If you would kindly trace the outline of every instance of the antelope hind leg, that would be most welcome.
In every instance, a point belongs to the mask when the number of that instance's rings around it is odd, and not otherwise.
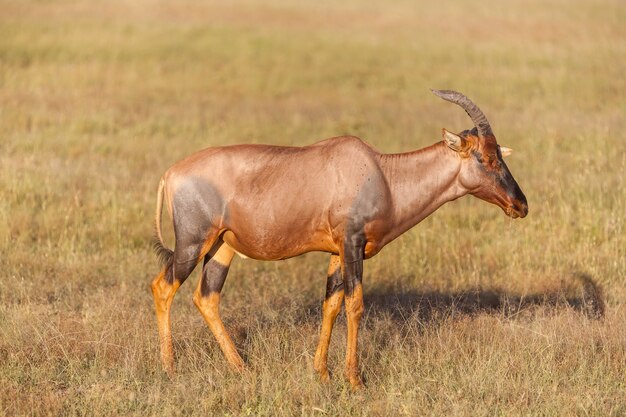
[[[202,277],[194,294],[193,299],[194,303],[203,316],[226,358],[231,365],[238,370],[243,370],[244,366],[243,361],[223,324],[219,312],[220,293],[221,291],[234,255],[234,251],[220,239],[205,257]]]
[[[175,371],[171,329],[171,321],[170,314],[172,301],[178,289],[190,275],[201,258],[204,245],[196,243],[192,244],[186,244],[177,238],[176,248],[172,262],[163,268],[163,269],[155,278],[152,282],[151,287],[155,303],[155,308],[159,334],[161,360],[164,369],[171,378]],[[207,240],[208,244],[212,244],[218,236],[212,234]],[[194,254],[194,257],[188,258],[190,254]],[[200,254],[200,258],[197,258],[198,254]]]
[[[180,285],[180,282],[172,279],[172,266],[168,265],[158,274],[152,282],[151,288],[154,299],[160,344],[160,355],[163,368],[171,378],[174,373],[174,360],[171,331],[170,314],[171,304],[175,294]]]

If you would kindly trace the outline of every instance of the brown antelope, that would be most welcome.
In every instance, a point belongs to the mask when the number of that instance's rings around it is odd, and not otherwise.
[[[455,134],[443,129],[443,140],[421,150],[398,154],[382,154],[357,137],[345,136],[328,139],[305,147],[289,147],[262,145],[242,145],[208,148],[189,156],[168,169],[158,184],[155,248],[164,266],[152,283],[160,339],[161,359],[165,370],[171,375],[175,371],[170,324],[170,308],[175,293],[199,262],[203,260],[202,276],[193,298],[229,363],[241,370],[244,364],[222,322],[219,313],[220,294],[234,255],[261,260],[281,260],[312,251],[328,252],[330,256],[320,338],[313,365],[323,381],[328,379],[327,354],[333,325],[345,298],[348,331],[345,375],[355,389],[362,385],[357,364],[358,329],[363,310],[362,287],[363,261],[375,255],[386,245],[421,221],[445,203],[470,194],[501,207],[510,218],[525,217],[528,211],[526,199],[502,158],[511,151],[498,145],[487,118],[475,104],[459,92],[432,90],[436,95],[463,108],[474,123],[475,128]],[[163,197],[173,221],[176,248],[172,251],[164,246],[161,230],[161,217]]]

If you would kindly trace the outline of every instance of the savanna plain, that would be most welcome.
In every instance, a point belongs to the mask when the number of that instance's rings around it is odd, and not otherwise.
[[[626,415],[626,29],[626,5],[623,1],[537,0],[441,2],[413,1],[320,2],[256,1],[0,1],[0,415],[257,415],[353,416],[368,415]],[[353,393],[342,377],[346,332],[344,314],[339,317],[330,346],[331,383],[321,384],[311,367],[320,324],[328,255],[315,253],[278,263],[235,259],[223,291],[221,314],[248,368],[240,375],[229,368],[191,298],[200,273],[196,271],[175,296],[172,314],[177,374],[172,380],[162,372],[150,282],[160,268],[150,247],[158,181],[165,169],[179,159],[203,147],[239,143],[305,145],[331,136],[354,134],[387,153],[414,150],[441,140],[441,127],[458,132],[473,126],[463,110],[432,95],[428,88],[453,89],[465,93],[484,109],[501,144],[515,149],[507,163],[529,200],[529,216],[511,221],[497,208],[470,196],[448,204],[365,263],[364,296],[366,305],[359,342],[361,371],[367,388]],[[172,245],[172,228],[165,214],[166,240]]]

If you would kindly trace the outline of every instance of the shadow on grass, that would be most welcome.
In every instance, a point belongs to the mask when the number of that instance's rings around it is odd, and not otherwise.
[[[456,292],[412,290],[402,291],[384,287],[374,288],[364,294],[364,301],[367,315],[386,315],[396,321],[404,321],[408,318],[416,318],[423,322],[427,322],[443,317],[465,316],[480,314],[500,314],[508,317],[540,307],[556,310],[562,308],[570,308],[583,314],[590,319],[599,319],[604,316],[605,306],[602,291],[588,274],[577,273],[573,281],[543,292],[524,295],[515,294],[496,289],[471,288],[467,290]],[[318,320],[321,314],[319,305],[307,309],[309,320],[313,314]]]

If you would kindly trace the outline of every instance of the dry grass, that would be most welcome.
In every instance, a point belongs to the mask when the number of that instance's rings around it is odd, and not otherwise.
[[[0,414],[14,415],[626,415],[626,199],[624,193],[626,110],[626,8],[622,1],[469,1],[462,4],[422,2],[267,2],[52,1],[0,1],[0,403]],[[515,149],[509,165],[529,198],[529,218],[511,222],[497,209],[470,197],[446,206],[366,264],[365,290],[367,307],[360,340],[362,369],[368,389],[353,395],[340,376],[327,386],[318,384],[311,364],[317,338],[327,256],[317,253],[278,263],[236,261],[225,287],[221,312],[250,368],[241,376],[230,372],[190,298],[198,273],[180,291],[174,303],[173,325],[179,372],[172,382],[160,371],[156,330],[148,284],[158,268],[149,246],[156,187],[160,174],[178,158],[208,145],[248,142],[303,144],[342,133],[355,133],[386,152],[415,149],[437,141],[440,127],[460,131],[470,125],[463,112],[429,94],[429,87],[458,89],[476,100],[487,113],[501,142]],[[331,345],[330,368],[341,376],[346,324],[340,317]],[[600,307],[588,282],[575,277],[585,273],[605,290],[606,308],[604,319],[592,319]]]

